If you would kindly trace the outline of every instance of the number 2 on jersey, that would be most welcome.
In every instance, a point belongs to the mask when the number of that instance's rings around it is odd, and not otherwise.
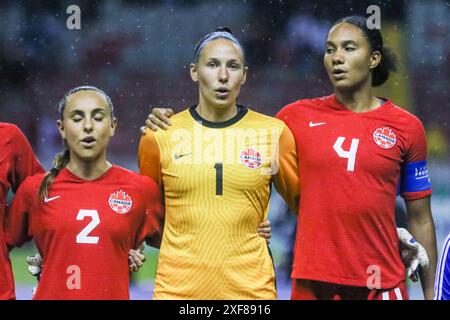
[[[333,148],[339,156],[339,157],[348,159],[347,166],[347,170],[351,172],[354,172],[355,167],[356,155],[359,143],[359,139],[352,139],[350,150],[348,151],[343,150],[342,146],[346,138],[344,137],[338,137],[333,147]]]
[[[89,236],[89,233],[93,231],[97,225],[99,225],[100,221],[99,217],[98,212],[97,210],[87,210],[81,209],[78,213],[76,219],[77,220],[83,220],[87,217],[93,218],[92,219],[92,220],[76,237],[76,243],[87,244],[97,244],[99,240],[99,236]]]

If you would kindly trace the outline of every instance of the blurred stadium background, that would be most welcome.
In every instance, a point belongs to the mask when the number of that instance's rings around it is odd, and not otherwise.
[[[420,117],[426,127],[429,145],[429,167],[433,184],[432,206],[437,232],[439,251],[446,234],[450,232],[450,159],[448,142],[450,138],[449,78],[450,72],[450,19],[449,2],[442,0],[344,1],[321,0],[310,1],[194,0],[131,0],[125,1],[55,0],[35,1],[0,1],[0,121],[16,123],[25,133],[44,166],[49,169],[54,155],[59,151],[61,144],[56,128],[57,102],[68,89],[83,84],[96,85],[110,94],[115,105],[120,124],[119,130],[110,147],[110,159],[117,164],[137,171],[137,146],[140,134],[139,129],[149,111],[149,106],[171,107],[179,111],[195,103],[198,95],[196,85],[189,80],[188,67],[193,57],[193,48],[200,36],[222,25],[228,25],[244,43],[250,70],[249,77],[240,97],[240,103],[273,116],[283,105],[301,98],[328,95],[332,90],[322,64],[323,45],[327,30],[336,19],[351,14],[367,15],[366,8],[372,3],[381,7],[382,30],[386,43],[396,51],[401,63],[400,71],[377,91]],[[280,299],[289,299],[291,253],[295,228],[295,216],[288,213],[279,196],[274,193],[269,216],[273,226],[273,239],[271,245],[274,255]],[[148,260],[143,270],[133,277],[132,299],[150,299],[158,250],[146,249]],[[30,299],[34,279],[26,272],[25,257],[34,251],[31,245],[14,251],[12,257],[16,279],[18,299]],[[75,3],[81,8],[81,30],[68,30],[66,8]],[[412,299],[422,299],[420,284],[410,285]]]

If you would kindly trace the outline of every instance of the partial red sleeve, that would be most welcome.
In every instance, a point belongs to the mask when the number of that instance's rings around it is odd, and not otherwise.
[[[12,139],[13,145],[13,163],[14,163],[11,174],[11,185],[14,192],[16,192],[19,186],[26,177],[31,176],[35,174],[44,172],[42,167],[32,150],[31,146],[26,138],[20,130],[15,126],[15,132]]]
[[[37,194],[33,195],[30,189],[30,178],[27,178],[20,186],[14,197],[10,207],[5,218],[4,225],[5,242],[10,246],[19,247],[32,239],[31,235],[29,233],[29,212],[33,199],[36,198]]]
[[[294,115],[294,109],[295,111],[297,107],[298,109],[297,103],[293,103],[283,107],[275,116],[275,118],[276,118],[283,121],[291,130],[295,127],[296,122],[298,122],[298,118]]]
[[[159,191],[159,187],[152,179],[144,179],[149,182],[144,185],[145,190],[144,194],[146,213],[145,211],[145,216],[136,236],[135,247],[137,247],[145,240],[147,244],[158,249],[160,247],[164,225],[164,212],[161,199],[161,192]]]

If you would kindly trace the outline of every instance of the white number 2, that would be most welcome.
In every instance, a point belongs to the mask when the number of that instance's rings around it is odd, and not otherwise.
[[[344,151],[342,147],[342,145],[344,142],[346,138],[344,137],[339,137],[336,141],[333,147],[336,152],[339,156],[339,157],[348,159],[347,166],[347,170],[351,172],[354,172],[356,156],[357,151],[359,143],[359,139],[352,139],[351,145],[349,151]]]
[[[99,216],[97,210],[87,210],[81,209],[78,213],[76,220],[83,220],[87,217],[91,217],[92,221],[76,236],[76,243],[91,244],[97,244],[99,240],[99,237],[95,236],[90,236],[88,235],[100,222]]]

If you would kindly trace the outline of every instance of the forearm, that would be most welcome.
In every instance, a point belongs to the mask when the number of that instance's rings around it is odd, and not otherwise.
[[[433,299],[434,295],[434,284],[437,261],[437,254],[435,230],[434,224],[431,213],[428,215],[424,215],[412,217],[410,216],[408,224],[409,224],[408,229],[418,242],[422,244],[426,251],[429,259],[429,268],[420,271],[420,277],[424,298],[427,300]]]

